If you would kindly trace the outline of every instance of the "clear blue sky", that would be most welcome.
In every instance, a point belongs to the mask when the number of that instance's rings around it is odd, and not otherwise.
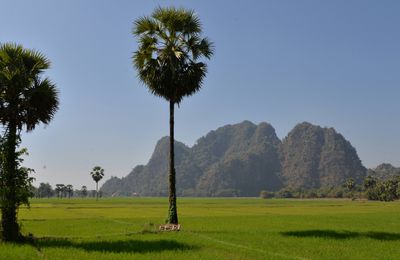
[[[106,169],[106,176],[125,176],[135,165],[147,162],[158,139],[168,134],[168,104],[162,99],[152,96],[138,81],[130,58],[136,47],[136,40],[131,34],[132,22],[140,16],[150,14],[157,5],[192,8],[197,12],[203,24],[205,34],[216,44],[216,54],[209,63],[209,72],[202,90],[196,95],[185,100],[176,112],[176,139],[191,145],[201,136],[209,131],[225,124],[241,122],[246,119],[258,123],[264,121],[271,123],[276,129],[278,136],[282,138],[299,122],[305,121],[324,126],[334,127],[355,146],[364,165],[371,167],[386,161],[400,166],[400,29],[400,0],[373,1],[364,0],[306,1],[150,1],[48,0],[22,1],[16,0],[1,2],[0,31],[0,42],[16,42],[41,51],[52,61],[52,67],[47,74],[60,88],[60,110],[48,127],[39,126],[33,133],[23,135],[23,145],[29,149],[30,155],[26,160],[26,165],[36,169],[37,182],[72,183],[77,189],[82,185],[94,186],[89,174],[93,166],[100,165]]]

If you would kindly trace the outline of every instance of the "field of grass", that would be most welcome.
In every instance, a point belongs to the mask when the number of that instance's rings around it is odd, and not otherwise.
[[[156,232],[158,225],[163,223],[167,212],[167,198],[125,198],[123,199],[102,199],[97,202],[90,199],[37,199],[32,201],[30,209],[22,208],[19,213],[24,234],[33,233],[37,240],[36,246],[0,243],[0,259],[174,259],[400,259],[400,202],[378,202],[339,200],[326,200],[226,199],[182,198],[178,200],[178,211],[182,228],[181,232]]]

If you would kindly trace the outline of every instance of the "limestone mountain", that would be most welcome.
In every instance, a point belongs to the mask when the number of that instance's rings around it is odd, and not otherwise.
[[[192,148],[191,159],[199,166],[203,173],[198,182],[196,189],[200,195],[213,196],[218,196],[232,194],[243,196],[257,196],[261,190],[277,190],[283,185],[280,178],[281,172],[281,167],[279,158],[281,142],[276,135],[275,130],[271,125],[264,123],[257,125],[245,120],[243,123],[235,125],[228,125],[211,132],[199,140],[197,144]]]
[[[305,122],[296,126],[283,141],[282,146],[282,173],[285,186],[307,188],[316,188],[330,186],[335,186],[343,184],[347,179],[352,178],[358,183],[361,183],[367,173],[359,158],[355,149],[342,135],[337,133],[333,128],[324,128]]]
[[[287,186],[294,187],[315,188],[331,185],[341,185],[346,179],[351,177],[360,183],[366,171],[351,144],[332,128],[323,128],[306,123],[298,124],[282,142],[277,136],[273,127],[267,123],[254,124],[248,121],[237,124],[224,126],[217,129],[200,138],[193,147],[189,147],[182,143],[175,141],[177,187],[178,196],[257,196],[261,190],[275,191]],[[101,189],[105,194],[111,195],[130,196],[136,194],[143,196],[167,196],[168,163],[169,147],[168,137],[163,137],[157,144],[148,164],[135,167],[126,177],[121,178],[113,177],[104,184]]]
[[[395,167],[392,165],[388,163],[383,163],[379,165],[374,169],[368,169],[368,175],[369,175],[378,179],[383,180],[387,180],[396,177],[400,177],[400,167]]]
[[[168,194],[167,177],[168,170],[169,138],[167,137],[162,137],[157,143],[153,153],[147,165],[141,165],[137,166],[125,177],[121,178],[113,177],[104,183],[101,189],[105,194],[109,195],[130,196],[134,195],[149,196],[164,196]],[[175,141],[175,157],[177,162],[181,162],[187,155],[190,149],[185,144]],[[177,176],[178,180],[182,177],[178,174]]]

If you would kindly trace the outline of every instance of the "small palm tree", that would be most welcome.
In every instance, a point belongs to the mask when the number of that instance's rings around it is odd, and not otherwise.
[[[96,183],[96,200],[98,200],[98,182],[103,178],[104,174],[104,169],[103,169],[99,166],[95,166],[90,174],[92,174],[91,175],[93,179]]]
[[[350,178],[346,180],[345,185],[348,191],[349,191],[352,198],[353,201],[355,199],[354,194],[354,190],[356,186],[355,186],[356,184],[354,179],[352,178]]]
[[[66,191],[68,195],[68,199],[69,197],[70,199],[73,194],[73,185],[69,184],[67,185],[66,186]]]
[[[62,195],[65,185],[63,184],[56,184],[56,186],[55,190],[57,194],[58,199],[59,198],[62,198],[63,194]]]
[[[41,123],[48,124],[52,119],[58,109],[58,93],[54,84],[47,78],[42,78],[42,74],[50,67],[50,61],[41,53],[33,50],[25,49],[20,45],[8,43],[0,45],[0,123],[4,126],[5,131],[4,135],[5,139],[2,150],[2,200],[1,204],[2,216],[2,231],[3,239],[7,241],[18,241],[21,237],[17,220],[17,210],[22,200],[28,201],[27,198],[20,198],[26,181],[19,182],[20,178],[18,174],[18,153],[16,150],[21,138],[20,133],[24,127],[28,132],[34,130],[37,125]]]
[[[150,17],[145,16],[138,19],[134,22],[133,34],[139,38],[138,43],[139,43],[138,50],[134,53],[133,60],[134,65],[138,72],[139,78],[149,89],[152,94],[164,98],[169,102],[170,118],[170,143],[169,178],[169,210],[167,222],[173,224],[178,224],[178,219],[176,201],[174,154],[174,110],[175,104],[179,105],[183,98],[192,95],[198,91],[201,87],[207,71],[207,65],[199,60],[204,57],[208,59],[213,55],[213,47],[211,42],[206,38],[201,38],[201,34],[202,30],[200,20],[193,11],[182,9],[172,8],[157,8]]]
[[[86,186],[82,186],[81,191],[81,196],[83,197],[87,197],[87,187]]]

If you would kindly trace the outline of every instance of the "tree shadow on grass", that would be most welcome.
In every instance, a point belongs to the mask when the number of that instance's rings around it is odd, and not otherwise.
[[[285,236],[302,237],[316,237],[323,238],[340,239],[363,238],[368,238],[385,241],[395,241],[400,240],[400,233],[382,232],[376,232],[372,231],[366,232],[341,231],[327,230],[304,230],[302,231],[295,231],[281,232],[281,234]]]
[[[127,240],[105,241],[75,241],[67,239],[43,238],[37,241],[37,246],[42,249],[47,247],[70,248],[82,249],[88,251],[110,252],[115,253],[136,253],[157,252],[169,250],[180,250],[184,251],[189,250],[197,250],[198,246],[182,243],[172,240],[149,240],[145,241],[141,240]]]

